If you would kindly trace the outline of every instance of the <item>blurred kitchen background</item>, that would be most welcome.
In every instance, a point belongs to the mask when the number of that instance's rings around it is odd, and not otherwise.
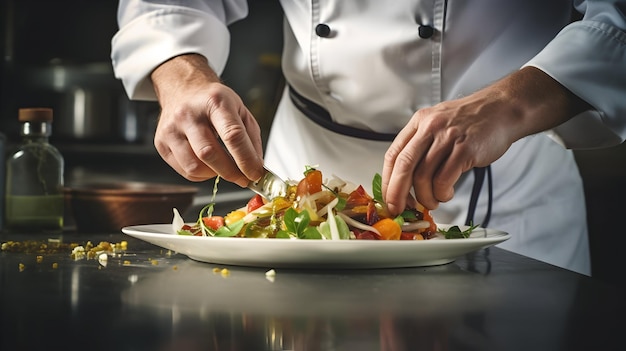
[[[197,218],[198,207],[209,202],[214,182],[191,183],[173,171],[158,155],[153,145],[153,136],[160,108],[156,102],[129,101],[120,82],[114,77],[110,59],[110,42],[117,29],[117,0],[63,0],[57,1],[35,0],[1,0],[0,5],[1,30],[0,52],[3,58],[0,74],[0,131],[7,136],[9,147],[20,140],[17,112],[20,107],[52,107],[54,111],[53,134],[50,141],[64,154],[66,186],[88,182],[122,180],[190,184],[201,188],[193,207],[183,216],[190,219]],[[232,49],[229,62],[222,77],[226,83],[240,94],[261,125],[265,141],[283,82],[280,66],[280,55],[282,48],[282,11],[278,2],[273,0],[250,1],[250,14],[247,19],[232,25]],[[218,196],[225,204],[217,208],[216,212],[232,210],[236,205],[249,199],[252,193],[227,182],[220,182]]]
[[[0,74],[0,130],[8,139],[9,147],[19,140],[18,107],[53,107],[55,114],[51,142],[59,148],[66,160],[66,184],[94,181],[123,180],[192,184],[201,188],[195,206],[184,217],[191,218],[197,214],[197,206],[208,202],[213,182],[193,183],[186,181],[165,164],[155,151],[152,140],[158,113],[158,104],[150,102],[132,102],[127,99],[120,82],[114,78],[110,62],[110,41],[117,28],[116,18],[117,2],[113,0],[61,0],[57,1],[35,0],[1,0],[0,5],[0,53],[3,59]],[[261,125],[266,138],[283,80],[280,71],[280,52],[282,48],[282,14],[278,0],[249,0],[250,16],[232,25],[232,53],[222,79],[241,95]],[[626,275],[621,268],[621,256],[626,250],[626,228],[622,221],[626,216],[626,155],[626,145],[608,149],[589,151],[577,151],[576,155],[585,181],[594,275],[608,282],[626,286]],[[222,204],[216,211],[227,211],[249,198],[249,191],[222,181],[218,195]],[[563,235],[567,235],[567,228],[563,228]]]

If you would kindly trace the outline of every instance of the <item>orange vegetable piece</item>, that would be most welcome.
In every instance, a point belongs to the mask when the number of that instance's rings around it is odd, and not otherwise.
[[[425,231],[433,233],[436,232],[437,228],[437,227],[432,216],[429,209],[424,209],[423,212],[423,219],[429,222],[430,222],[430,227]]]
[[[322,190],[322,172],[318,170],[310,170],[305,176],[298,184],[296,193],[299,198],[306,195],[314,194]]]
[[[240,220],[245,217],[246,214],[247,213],[241,210],[234,210],[236,211],[232,211],[225,216],[224,219],[224,224],[226,225],[230,225]]]
[[[377,229],[381,236],[385,240],[399,240],[402,233],[402,229],[399,224],[392,219],[388,218],[385,218],[380,220],[372,225],[376,229]]]

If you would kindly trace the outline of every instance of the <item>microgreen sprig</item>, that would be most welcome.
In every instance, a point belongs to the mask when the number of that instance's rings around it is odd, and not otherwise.
[[[445,229],[437,228],[437,232],[444,234],[445,238],[447,239],[451,239],[468,238],[474,229],[478,227],[480,225],[472,225],[472,223],[471,222],[469,228],[465,229],[466,230],[461,230],[459,226],[456,225],[451,227],[446,230]]]

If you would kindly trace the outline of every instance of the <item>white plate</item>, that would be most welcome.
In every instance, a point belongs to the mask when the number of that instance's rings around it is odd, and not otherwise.
[[[476,228],[468,239],[454,239],[436,238],[418,241],[340,240],[301,240],[188,236],[174,234],[170,224],[153,224],[133,226],[122,228],[122,232],[131,236],[187,256],[194,260],[210,263],[231,265],[281,268],[359,268],[364,269],[427,266],[446,264],[452,262],[461,255],[500,243],[510,238],[510,234],[490,228]],[[440,224],[440,228],[448,227]]]

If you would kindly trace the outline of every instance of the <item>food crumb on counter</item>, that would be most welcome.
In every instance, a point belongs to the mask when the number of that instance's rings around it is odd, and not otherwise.
[[[18,266],[19,271],[21,272],[25,270],[25,265],[23,263],[19,263]]]
[[[119,249],[124,250],[122,251],[126,251],[128,246],[128,242],[126,241],[121,241],[120,243],[116,244],[116,247],[117,249],[119,244]]]
[[[215,273],[219,273],[221,270],[221,269],[216,267],[215,269],[214,267],[212,271]]]
[[[64,244],[58,239],[51,238],[47,240],[35,240],[11,241],[3,242],[0,247],[2,251],[18,253],[33,253],[42,255],[45,254],[51,254],[61,252],[68,249],[72,249],[78,244]]]
[[[267,280],[271,282],[274,282],[275,280],[276,273],[274,269],[269,269],[265,274]]]
[[[106,253],[102,253],[98,256],[98,260],[99,264],[103,267],[106,267],[108,262],[108,254]]]
[[[80,260],[86,257],[85,250],[86,249],[82,246],[78,246],[74,247],[71,253],[71,257],[75,260]]]
[[[76,242],[64,243],[62,239],[52,238],[45,240],[33,240],[11,241],[2,242],[0,246],[1,251],[14,253],[31,254],[36,254],[35,259],[38,264],[43,262],[45,255],[55,254],[70,251],[70,257],[76,261],[84,259],[97,259],[100,264],[99,268],[106,267],[106,261],[111,254],[113,258],[117,253],[120,256],[125,255],[128,248],[128,242],[124,240],[117,243],[113,243],[102,241],[95,245],[90,241],[87,241],[82,245]],[[51,268],[58,269],[58,262],[53,262]],[[21,263],[20,271],[24,270],[25,266]],[[129,265],[130,261],[126,261],[124,265]]]
[[[230,275],[230,271],[228,269],[224,268],[225,269],[221,269],[220,274],[221,272],[221,275],[225,277]]]
[[[154,259],[150,259],[150,261],[153,266],[157,266],[159,264],[158,260]]]
[[[171,268],[174,270],[178,270],[178,266],[175,265]]]
[[[131,263],[129,260],[124,260],[123,263],[124,266],[128,266],[132,264]]]

